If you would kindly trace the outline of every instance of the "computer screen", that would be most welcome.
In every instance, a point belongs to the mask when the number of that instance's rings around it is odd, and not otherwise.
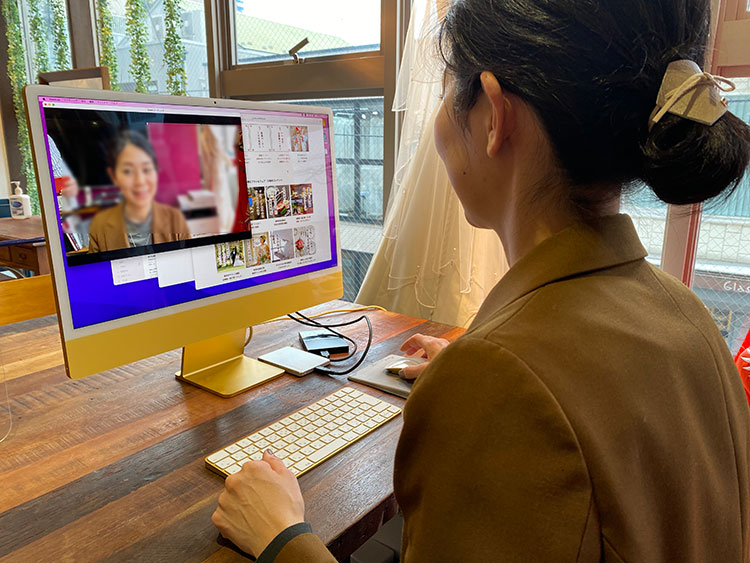
[[[26,99],[61,323],[66,341],[113,330],[251,295],[257,296],[254,302],[276,298],[269,291],[332,273],[340,274],[335,181],[330,110],[249,102],[143,95],[49,87],[27,87]],[[266,314],[238,311],[235,316],[249,318],[221,324],[221,331],[259,322],[270,313],[296,310],[293,303],[276,303]],[[311,287],[294,289],[309,294],[301,300],[311,305],[340,296]],[[182,344],[166,337],[166,348]],[[212,316],[206,309],[200,318]]]

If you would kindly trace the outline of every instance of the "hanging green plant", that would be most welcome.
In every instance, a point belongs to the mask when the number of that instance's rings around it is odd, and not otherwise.
[[[38,215],[40,210],[36,178],[34,171],[22,93],[22,89],[28,82],[27,70],[25,62],[26,56],[18,7],[16,0],[2,0],[2,12],[5,22],[8,45],[8,51],[7,72],[13,92],[13,101],[18,127],[18,141],[22,159],[21,171],[26,181],[26,191],[30,198],[33,214]]]
[[[55,56],[55,66],[56,70],[68,70],[71,68],[70,57],[70,50],[68,41],[66,16],[64,4],[64,0],[52,0],[52,23],[53,45]]]
[[[34,56],[33,61],[36,73],[49,72],[48,43],[47,38],[48,30],[42,15],[42,0],[28,0],[30,33],[34,48]]]
[[[109,0],[97,0],[98,24],[99,43],[101,56],[100,57],[101,64],[108,67],[110,78],[110,88],[113,90],[120,90],[117,80],[119,71],[118,67],[117,56],[113,33],[113,17],[109,7]]]
[[[130,38],[130,53],[131,59],[130,70],[134,80],[136,92],[148,93],[148,86],[151,80],[148,50],[146,44],[148,37],[148,30],[146,24],[146,20],[147,14],[143,0],[126,0],[126,24],[127,32]]]
[[[164,43],[164,60],[167,68],[166,85],[168,93],[174,95],[186,95],[187,77],[185,67],[186,50],[181,38],[182,20],[180,13],[180,0],[164,0],[164,17],[166,33]]]

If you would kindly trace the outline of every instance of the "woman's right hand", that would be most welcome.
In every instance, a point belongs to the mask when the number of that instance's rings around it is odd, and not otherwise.
[[[401,351],[405,352],[407,356],[413,356],[427,358],[427,362],[418,365],[408,366],[402,369],[401,377],[408,380],[412,380],[418,377],[427,366],[450,342],[445,339],[419,334],[415,334],[404,342],[401,347]]]

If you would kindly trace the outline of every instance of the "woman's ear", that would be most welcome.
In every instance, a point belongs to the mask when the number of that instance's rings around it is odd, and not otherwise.
[[[486,152],[488,157],[492,158],[497,154],[504,141],[511,135],[515,127],[515,123],[513,107],[511,100],[504,92],[496,77],[490,71],[483,71],[480,76],[480,80],[483,92],[489,102],[491,110],[491,118],[488,123]]]
[[[114,171],[111,167],[107,167],[106,170],[109,177],[113,185],[115,185],[116,184],[114,176]]]

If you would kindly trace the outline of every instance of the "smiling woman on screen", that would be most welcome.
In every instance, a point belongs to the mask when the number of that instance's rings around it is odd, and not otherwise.
[[[108,154],[107,171],[113,183],[121,191],[122,201],[114,207],[98,212],[92,220],[89,236],[89,252],[96,252],[163,243],[190,238],[189,230],[183,214],[177,209],[154,201],[158,186],[158,171],[157,160],[153,149],[146,137],[136,131],[126,130],[120,133],[112,145]]]

